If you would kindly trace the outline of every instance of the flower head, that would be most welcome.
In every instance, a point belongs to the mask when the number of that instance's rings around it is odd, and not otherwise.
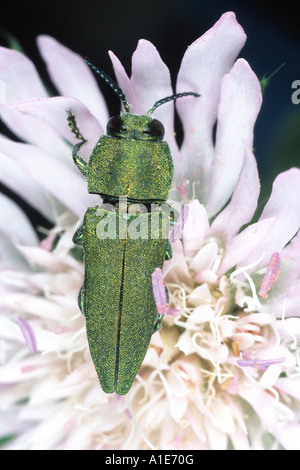
[[[260,187],[255,158],[252,151],[254,126],[262,101],[259,81],[245,59],[236,59],[247,37],[232,12],[224,14],[214,26],[188,48],[183,58],[177,80],[177,94],[189,90],[202,95],[199,100],[181,98],[176,105],[184,129],[184,141],[179,148],[174,135],[174,104],[167,103],[155,110],[155,117],[163,122],[175,165],[174,189],[169,198],[180,198],[189,215],[182,214],[171,236],[173,258],[165,262],[163,273],[157,271],[153,277],[158,305],[164,314],[162,328],[153,335],[146,357],[130,392],[125,396],[107,395],[101,390],[88,349],[84,321],[77,304],[77,297],[84,275],[81,251],[74,248],[72,237],[86,208],[99,203],[98,196],[87,194],[86,183],[72,163],[71,146],[77,142],[67,123],[66,110],[71,110],[87,143],[80,152],[87,159],[104,129],[109,116],[105,102],[88,65],[77,55],[47,35],[38,37],[38,45],[54,84],[61,96],[49,97],[31,61],[19,52],[0,47],[0,64],[2,89],[1,119],[21,141],[0,137],[0,180],[53,223],[41,243],[26,216],[14,202],[1,194],[0,233],[0,347],[5,349],[0,372],[1,413],[0,436],[13,436],[4,446],[10,449],[226,449],[263,449],[266,435],[273,448],[299,449],[300,360],[298,342],[300,331],[299,307],[300,171],[295,168],[280,174],[274,181],[272,193],[258,220],[251,224],[257,205]],[[173,94],[169,72],[154,46],[142,39],[132,57],[132,74],[130,79],[116,56],[110,52],[117,81],[134,113],[146,113],[157,100]],[[169,309],[161,281],[161,273],[170,292]]]

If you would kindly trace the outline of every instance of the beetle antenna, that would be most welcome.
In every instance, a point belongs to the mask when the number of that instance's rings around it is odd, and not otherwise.
[[[178,98],[184,97],[187,96],[191,96],[200,97],[201,95],[197,93],[191,92],[182,92],[184,93],[180,93],[172,95],[168,97],[166,97],[157,101],[153,106],[147,113],[149,115],[151,115],[156,109],[158,107],[170,101],[175,100]]]
[[[86,57],[84,59],[91,69],[96,73],[112,88],[115,93],[117,93],[122,102],[123,102],[126,112],[130,112],[130,107],[127,101],[124,93],[122,90],[112,78],[96,66]]]

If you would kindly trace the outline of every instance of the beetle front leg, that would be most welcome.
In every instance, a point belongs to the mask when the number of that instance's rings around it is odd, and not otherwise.
[[[79,170],[84,177],[87,178],[87,162],[78,155],[78,152],[82,145],[87,142],[79,130],[76,123],[75,116],[71,113],[70,109],[67,113],[68,117],[67,118],[69,126],[75,135],[81,142],[76,144],[73,148],[72,154],[73,160]]]
[[[78,152],[80,148],[86,141],[74,145],[72,153],[73,160],[79,170],[84,177],[87,178],[87,162],[79,156],[77,152]]]

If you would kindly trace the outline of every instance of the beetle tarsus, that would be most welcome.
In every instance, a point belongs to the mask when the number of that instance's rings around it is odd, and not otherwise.
[[[78,152],[80,148],[86,141],[84,141],[75,145],[72,152],[73,160],[79,170],[84,177],[87,178],[87,162],[79,156],[77,152]]]
[[[76,231],[73,236],[73,243],[77,245],[82,245],[83,243],[83,225],[81,225]]]
[[[164,315],[161,315],[157,314],[154,324],[153,329],[153,334],[159,330],[160,329],[162,320]]]
[[[165,260],[169,260],[172,259],[173,255],[172,248],[170,240],[168,240],[167,248],[166,251],[165,256]]]
[[[80,289],[78,296],[78,305],[81,312],[83,316],[85,316],[84,309],[84,284],[83,284]]]

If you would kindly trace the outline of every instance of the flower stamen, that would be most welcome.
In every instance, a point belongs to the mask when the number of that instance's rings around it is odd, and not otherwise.
[[[234,278],[241,273],[245,276],[248,281],[249,284],[251,289],[253,299],[258,310],[261,309],[261,304],[258,298],[255,285],[252,279],[246,271],[254,267],[260,263],[263,259],[265,255],[264,254],[256,261],[255,262],[248,265],[240,268],[234,271],[230,276],[230,280],[233,284],[238,285],[239,285],[240,281],[238,281]]]
[[[279,364],[285,361],[285,357],[278,357],[280,358],[266,359],[267,360],[258,359],[252,358],[254,359],[246,358],[238,359],[237,364],[241,366],[242,367],[252,367],[263,368],[263,369],[272,365]]]
[[[268,293],[278,278],[280,273],[279,269],[280,261],[280,254],[276,252],[272,254],[267,270],[262,281],[261,286],[259,291],[259,295],[264,299],[268,299]]]
[[[170,237],[171,242],[175,243],[174,242],[179,239],[183,231],[185,225],[188,218],[189,210],[189,206],[185,204],[184,204],[180,212],[175,226],[171,232]]]
[[[155,301],[158,314],[159,315],[163,315],[167,314],[169,308],[165,287],[163,282],[162,271],[160,268],[155,268],[155,270],[152,274],[152,283],[153,293]]]
[[[33,354],[37,351],[37,343],[36,338],[34,332],[32,328],[26,320],[22,317],[18,317],[16,321],[22,333],[29,351]]]

